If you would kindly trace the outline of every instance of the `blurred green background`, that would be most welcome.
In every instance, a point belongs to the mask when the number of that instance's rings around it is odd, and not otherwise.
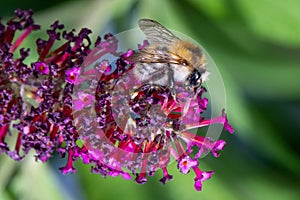
[[[178,172],[175,164],[171,165],[171,172],[175,179],[165,185],[159,184],[160,172],[144,185],[138,185],[131,181],[126,181],[121,178],[104,178],[90,173],[88,166],[77,163],[77,175],[59,176],[58,167],[64,165],[64,161],[60,163],[54,159],[50,164],[37,164],[30,158],[21,163],[14,162],[4,156],[0,156],[0,200],[21,199],[27,200],[94,199],[121,199],[125,200],[154,199],[203,199],[213,200],[218,199],[229,200],[240,199],[251,200],[282,199],[293,200],[300,199],[300,150],[299,146],[300,132],[299,124],[300,120],[300,1],[296,0],[173,0],[97,0],[39,1],[1,0],[0,15],[5,19],[11,16],[16,8],[34,8],[36,21],[45,30],[56,19],[65,24],[67,29],[87,27],[93,30],[94,36],[108,32],[116,33],[135,27],[138,19],[148,17],[156,20],[168,27],[188,35],[197,41],[208,51],[220,70],[224,80],[227,96],[227,111],[229,119],[236,131],[234,135],[224,134],[220,137],[228,142],[220,158],[216,159],[210,155],[200,161],[203,169],[216,171],[215,175],[203,184],[203,192],[196,192],[193,187],[193,173],[184,176]],[[35,44],[33,41],[25,41],[29,45]]]

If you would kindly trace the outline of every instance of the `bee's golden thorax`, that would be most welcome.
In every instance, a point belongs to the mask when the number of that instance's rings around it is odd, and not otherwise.
[[[179,40],[175,42],[174,42],[172,46],[169,47],[171,52],[175,53],[176,54],[180,57],[184,59],[191,65],[194,67],[200,66],[205,62],[204,60],[204,56],[200,48],[197,46],[187,41],[183,41]]]

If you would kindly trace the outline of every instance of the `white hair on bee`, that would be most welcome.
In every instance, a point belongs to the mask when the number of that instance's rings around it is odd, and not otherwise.
[[[203,82],[209,80],[209,76],[210,72],[206,71],[201,75],[202,81]]]

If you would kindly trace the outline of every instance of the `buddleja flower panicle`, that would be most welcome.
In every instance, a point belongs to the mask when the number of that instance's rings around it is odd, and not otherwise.
[[[170,88],[163,86],[147,84],[137,87],[133,91],[113,90],[119,84],[128,89],[133,80],[128,75],[135,64],[127,59],[137,51],[130,49],[124,52],[118,50],[118,38],[108,33],[102,40],[99,36],[94,44],[89,37],[91,30],[84,28],[76,34],[75,30],[68,31],[64,30],[64,25],[56,21],[47,29],[48,39],[36,39],[36,48],[38,55],[35,61],[27,66],[26,62],[31,50],[19,47],[32,31],[38,30],[40,26],[35,24],[32,18],[33,12],[29,10],[25,11],[17,9],[14,17],[5,24],[0,23],[0,154],[5,153],[16,161],[21,161],[31,150],[35,150],[35,157],[37,161],[46,162],[56,153],[67,160],[67,164],[59,169],[64,174],[77,172],[72,163],[80,159],[86,164],[92,164],[91,173],[114,177],[120,175],[126,180],[131,179],[131,174],[135,175],[135,181],[140,184],[147,183],[147,176],[153,176],[158,169],[162,170],[163,176],[160,180],[163,184],[172,179],[167,167],[172,157],[176,160],[179,171],[184,174],[194,171],[195,190],[202,190],[202,182],[210,178],[214,172],[204,172],[198,166],[200,156],[209,151],[217,158],[226,143],[222,140],[214,141],[208,138],[191,133],[190,129],[208,126],[215,123],[223,124],[225,129],[232,133],[234,129],[229,125],[224,109],[219,117],[212,119],[205,119],[201,114],[207,109],[208,99],[202,96],[207,90],[203,87],[197,88],[196,95],[192,95],[181,87],[177,86],[178,98],[174,99]],[[101,58],[105,55],[112,55],[117,58],[113,64]],[[6,140],[11,135],[16,138],[15,146],[7,145]],[[150,44],[146,40],[141,44],[136,45],[139,51]],[[83,83],[87,83],[88,87],[78,90]],[[198,149],[195,154],[192,150],[194,145]],[[15,38],[17,30],[21,32],[19,37]],[[85,67],[95,64],[93,69]],[[78,141],[83,141],[83,145],[78,145]],[[54,48],[57,43],[61,44],[58,48]],[[15,51],[19,50],[19,58]]]

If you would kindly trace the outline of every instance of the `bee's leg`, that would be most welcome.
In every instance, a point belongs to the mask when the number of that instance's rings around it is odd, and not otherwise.
[[[174,71],[170,68],[172,67],[169,67],[168,74],[168,84],[170,88],[171,92],[171,94],[174,100],[177,101],[177,96],[174,84],[175,84],[174,75]]]

